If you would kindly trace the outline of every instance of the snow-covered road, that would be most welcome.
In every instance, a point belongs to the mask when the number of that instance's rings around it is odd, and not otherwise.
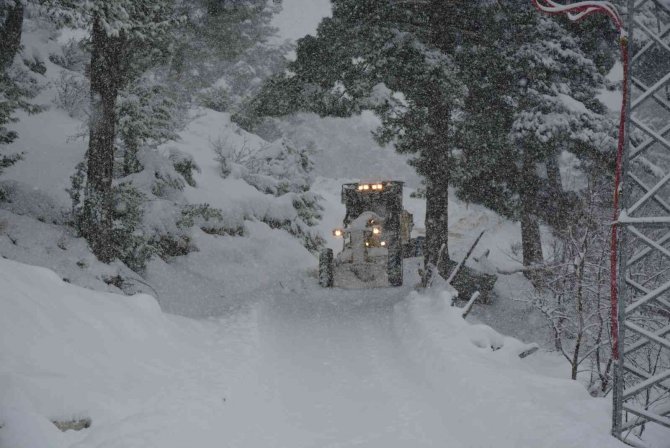
[[[218,320],[196,321],[162,314],[151,297],[131,298],[89,291],[65,283],[48,271],[0,259],[0,448],[45,448],[322,447],[381,447],[518,448],[522,447],[601,448],[622,446],[608,435],[608,400],[591,399],[580,384],[540,374],[530,358],[522,361],[517,356],[525,344],[499,334],[488,327],[466,324],[444,296],[414,294],[407,288],[366,291],[321,290],[311,278]],[[80,432],[59,433],[48,420],[65,420],[90,416],[93,426]]]
[[[417,372],[412,370],[394,331],[393,305],[406,297],[405,291],[397,290],[359,292],[332,292],[319,300],[294,300],[284,297],[262,306],[260,313],[262,351],[269,355],[261,361],[262,380],[276,393],[273,398],[283,411],[284,423],[298,430],[299,438],[280,442],[281,436],[277,437],[278,446],[321,446],[325,447],[372,446],[378,447],[435,446],[438,442],[447,446],[460,446],[449,434],[438,402]]]

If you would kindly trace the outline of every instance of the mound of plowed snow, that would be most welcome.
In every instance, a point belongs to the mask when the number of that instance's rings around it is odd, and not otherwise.
[[[67,446],[79,436],[70,432],[62,435],[49,420],[63,422],[86,418],[92,419],[94,427],[141,413],[173,387],[180,387],[179,380],[193,363],[202,364],[204,353],[197,344],[199,338],[189,322],[162,313],[155,299],[147,295],[126,296],[97,292],[68,284],[52,271],[0,259],[0,428],[0,446],[4,448],[46,448],[54,446]]]
[[[395,327],[404,350],[434,393],[434,398],[442,401],[448,409],[450,433],[465,447],[540,447],[544,448],[589,447],[599,448],[623,446],[608,434],[610,400],[591,398],[580,383],[562,378],[548,377],[538,373],[537,365],[532,358],[522,359],[518,356],[529,347],[515,339],[503,336],[486,325],[471,325],[461,318],[461,309],[450,306],[451,298],[447,293],[426,296],[412,293],[408,299],[396,305]]]

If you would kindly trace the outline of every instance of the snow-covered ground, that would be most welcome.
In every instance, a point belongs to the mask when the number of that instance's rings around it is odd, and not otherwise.
[[[622,445],[608,435],[609,400],[591,398],[580,384],[538,373],[532,357],[522,361],[517,355],[528,346],[482,325],[469,325],[449,303],[448,295],[419,295],[408,288],[376,290],[368,293],[321,290],[313,278],[287,287],[283,292],[218,319],[195,321],[162,313],[154,298],[142,294],[131,297],[95,292],[65,283],[51,271],[0,259],[0,445],[4,448],[84,447],[88,448],[207,447],[406,447],[413,446],[486,447],[617,447]],[[60,421],[90,418],[91,428],[60,433],[50,421]]]
[[[521,361],[517,355],[531,342],[544,343],[545,325],[523,300],[531,288],[520,274],[499,277],[492,305],[476,306],[468,319],[495,327],[468,324],[437,290],[423,296],[414,291],[420,260],[407,261],[404,288],[367,291],[321,290],[316,284],[316,258],[285,230],[271,228],[260,218],[285,213],[287,205],[233,175],[223,180],[211,143],[219,140],[234,144],[265,145],[262,139],[235,126],[228,114],[197,108],[178,141],[165,144],[157,152],[165,156],[175,149],[191,156],[201,169],[195,175],[196,187],[186,186],[182,195],[191,203],[219,207],[233,224],[243,224],[246,236],[216,236],[194,229],[195,252],[168,261],[153,259],[143,278],[118,262],[106,265],[97,261],[84,241],[66,225],[69,179],[86,148],[80,121],[54,107],[36,116],[19,115],[19,138],[8,150],[25,152],[25,160],[7,170],[2,180],[11,202],[0,203],[0,448],[265,447],[574,447],[621,447],[609,434],[609,399],[592,399],[581,384],[568,380],[567,364],[554,353],[541,352]],[[328,236],[345,216],[340,197],[341,183],[365,178],[392,178],[406,181],[405,206],[414,215],[417,228],[423,228],[424,201],[409,196],[421,183],[404,159],[389,148],[378,148],[370,134],[377,122],[371,114],[349,119],[322,119],[306,114],[283,121],[281,130],[297,145],[314,150],[315,174],[312,190],[321,196],[322,218],[317,227],[330,247],[339,248],[341,242]],[[486,230],[474,257],[489,249],[490,255],[470,265],[486,271],[519,267],[513,248],[520,240],[519,226],[480,206],[459,202],[452,194],[450,206],[450,254],[459,260],[482,230]],[[61,69],[45,58],[47,74],[38,102],[50,105]],[[313,24],[281,25],[291,33],[310,32],[328,2],[316,2],[304,11]],[[91,418],[91,428],[62,433],[50,422]],[[26,48],[52,51],[38,29],[27,32]],[[120,274],[125,280],[123,291],[151,293],[123,297],[114,279]],[[301,9],[299,0],[285,4],[286,8]]]

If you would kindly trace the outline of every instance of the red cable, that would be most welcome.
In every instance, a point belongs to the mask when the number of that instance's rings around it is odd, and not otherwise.
[[[628,38],[623,25],[623,21],[615,6],[606,1],[583,1],[568,5],[562,5],[550,0],[532,0],[533,4],[539,11],[549,14],[567,14],[571,21],[579,21],[594,13],[603,13],[609,16],[615,24],[620,34],[619,40],[620,44],[623,68],[623,96],[618,134],[618,142],[616,158],[614,193],[613,204],[613,220],[611,236],[610,261],[611,321],[612,356],[614,360],[619,360],[618,319],[618,287],[617,283],[618,253],[618,230],[620,190],[622,180],[623,160],[625,144],[626,118],[628,95],[628,78],[629,74],[628,57]]]

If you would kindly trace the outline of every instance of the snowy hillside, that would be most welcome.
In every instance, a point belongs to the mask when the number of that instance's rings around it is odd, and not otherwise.
[[[319,236],[301,222],[293,205],[295,196],[291,194],[279,196],[262,191],[236,172],[224,180],[214,147],[217,142],[232,150],[244,146],[253,151],[277,148],[257,136],[246,132],[230,122],[229,115],[206,109],[193,109],[188,124],[177,140],[164,145],[144,163],[160,172],[167,171],[170,176],[181,176],[172,170],[170,157],[176,153],[195,162],[197,169],[192,172],[194,187],[181,180],[183,192],[171,193],[169,197],[156,197],[145,211],[147,232],[183,232],[174,225],[179,208],[205,205],[224,212],[215,225],[231,230],[230,235],[217,235],[200,230],[197,216],[193,228],[186,233],[192,247],[190,255],[169,260],[154,257],[142,277],[118,262],[107,265],[98,262],[83,239],[76,237],[74,229],[65,225],[70,218],[71,202],[68,192],[76,166],[83,158],[86,148],[82,120],[70,117],[56,102],[62,74],[68,72],[45,57],[49,52],[57,53],[68,37],[53,38],[49,33],[32,32],[33,22],[28,22],[26,46],[40,53],[46,67],[41,91],[35,101],[48,107],[46,111],[36,115],[18,114],[19,120],[14,127],[22,137],[9,146],[9,151],[24,153],[24,160],[8,170],[0,181],[9,199],[0,205],[0,252],[5,257],[54,269],[63,278],[76,284],[102,290],[150,293],[158,297],[163,309],[169,312],[201,317],[219,314],[253,297],[259,297],[278,286],[280,280],[303,274],[316,266],[315,257],[303,247],[300,235]],[[137,176],[131,181],[145,189],[154,189],[156,180]],[[201,227],[208,231],[206,221]]]
[[[532,357],[521,361],[517,355],[528,346],[483,326],[471,326],[461,319],[458,310],[448,306],[449,296],[423,296],[403,289],[391,294],[381,289],[362,300],[353,293],[342,295],[319,289],[313,281],[223,318],[200,322],[163,314],[155,300],[146,294],[129,297],[94,292],[64,283],[54,272],[0,259],[0,445],[4,448],[133,447],[234,446],[312,447],[317,446],[434,446],[448,443],[450,447],[552,447],[599,448],[623,446],[608,435],[608,401],[592,399],[579,384],[539,373]],[[61,433],[50,421],[62,423],[90,418],[90,428]]]

